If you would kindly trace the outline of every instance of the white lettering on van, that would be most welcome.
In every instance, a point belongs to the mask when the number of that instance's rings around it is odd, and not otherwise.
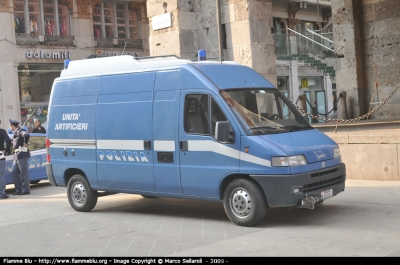
[[[133,153],[130,151],[126,151],[126,155],[128,156],[128,161],[134,162],[135,161],[133,157]]]
[[[150,162],[144,153],[145,152],[140,152],[140,159],[137,152],[127,151],[120,151],[120,153],[117,152],[119,151],[110,151],[106,150],[108,151],[98,151],[98,155],[100,160],[102,161],[106,160],[111,161],[117,161],[138,162]]]
[[[36,166],[36,160],[31,160],[29,163],[29,168],[35,168]]]
[[[119,157],[116,151],[113,151],[113,154],[116,161],[121,161],[121,157]]]
[[[122,150],[121,152],[121,156],[124,162],[125,161],[127,160],[125,156],[125,154]]]
[[[140,152],[141,163],[142,162],[149,162],[147,158],[143,152]]]
[[[110,151],[106,151],[106,155],[107,159],[111,161],[112,159],[113,161],[113,157],[111,152]]]
[[[63,114],[62,116],[62,120],[79,120],[80,114],[81,113],[69,113],[67,114]]]
[[[88,123],[57,123],[55,126],[55,130],[87,130],[88,128]]]

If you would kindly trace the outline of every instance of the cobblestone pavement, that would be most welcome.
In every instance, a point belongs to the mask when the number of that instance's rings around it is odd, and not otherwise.
[[[211,202],[165,198],[147,199],[137,195],[119,194],[99,198],[97,205],[91,212],[85,213],[76,212],[69,205],[65,188],[52,186],[46,181],[31,186],[31,195],[21,196],[13,196],[13,185],[6,186],[10,199],[0,200],[0,256],[5,257],[161,257],[173,256],[188,257],[289,256],[400,256],[400,182],[348,180],[345,192],[325,201],[323,205],[311,210],[294,208],[286,209],[268,209],[266,219],[256,227],[249,228],[236,226],[227,219],[221,202]]]

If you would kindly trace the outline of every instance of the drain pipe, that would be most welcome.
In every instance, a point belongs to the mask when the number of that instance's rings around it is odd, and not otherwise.
[[[218,38],[219,56],[221,62],[222,64],[223,53],[221,37],[221,17],[220,4],[220,0],[216,0],[216,14],[217,26]]]

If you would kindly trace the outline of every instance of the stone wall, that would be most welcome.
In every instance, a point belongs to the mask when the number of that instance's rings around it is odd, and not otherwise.
[[[342,161],[346,164],[346,173],[348,179],[379,180],[377,181],[400,181],[400,138],[398,129],[395,133],[390,134],[382,133],[381,135],[374,133],[362,133],[364,132],[346,134],[324,133],[333,139],[339,146],[342,157]]]
[[[336,71],[338,91],[346,91],[349,118],[354,118],[363,115],[377,106],[376,102],[381,102],[400,82],[400,63],[398,59],[400,55],[400,5],[398,0],[332,0],[332,8],[335,42],[335,51],[343,57],[338,60]],[[400,117],[400,94],[398,91],[388,102],[385,106],[375,113],[371,118],[385,117],[389,118]]]

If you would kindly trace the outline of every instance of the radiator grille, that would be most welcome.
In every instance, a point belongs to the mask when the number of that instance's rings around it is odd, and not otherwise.
[[[322,181],[316,182],[309,184],[303,186],[303,193],[308,193],[317,190],[327,188],[334,185],[338,184],[344,181],[345,177],[346,176],[341,176],[337,177],[329,179]]]
[[[311,178],[319,177],[334,173],[338,171],[337,167],[336,169],[333,169],[317,173],[311,174]]]

